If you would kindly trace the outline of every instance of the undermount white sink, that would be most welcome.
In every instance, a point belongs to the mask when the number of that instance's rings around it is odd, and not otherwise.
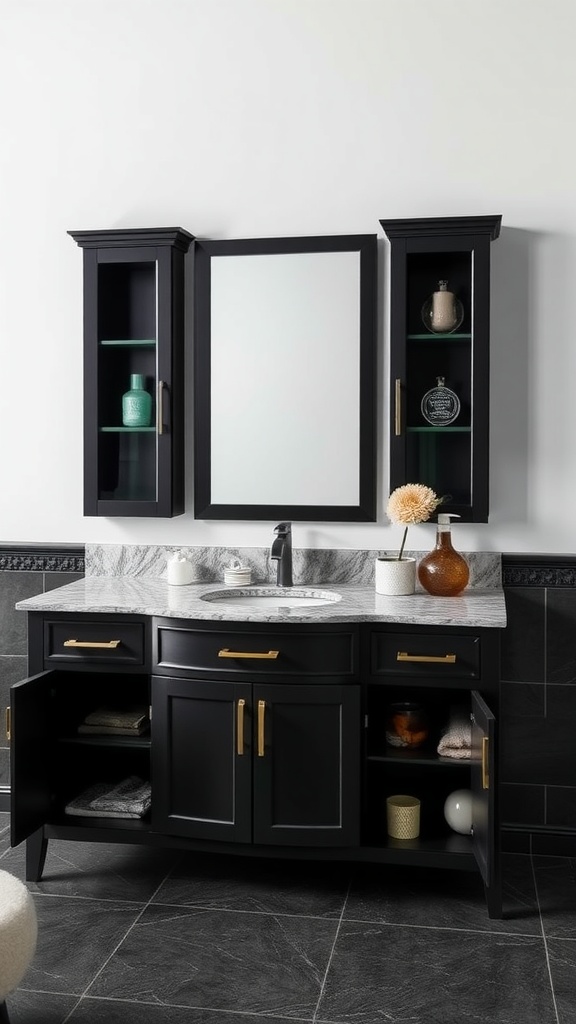
[[[267,608],[271,610],[295,607],[304,607],[321,606],[342,600],[341,595],[335,592],[313,588],[291,587],[271,587],[246,587],[215,591],[202,595],[201,600],[211,603],[228,604],[245,608]]]

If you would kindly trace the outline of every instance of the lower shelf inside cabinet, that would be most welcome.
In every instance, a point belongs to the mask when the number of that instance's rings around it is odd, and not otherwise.
[[[470,836],[455,833],[432,836],[421,835],[414,839],[400,840],[380,833],[368,833],[362,845],[371,848],[402,853],[408,856],[412,853],[419,853],[442,854],[446,853],[457,854],[470,854],[472,850],[472,841]]]
[[[135,737],[125,736],[115,736],[113,737],[104,735],[84,736],[65,736],[57,738],[59,743],[77,747],[89,747],[110,748],[111,750],[124,748],[129,749],[150,751],[151,745],[150,734]]]
[[[114,831],[149,832],[151,828],[150,814],[140,819],[128,818],[112,818],[103,816],[93,817],[66,814],[62,811],[50,817],[49,827],[61,828],[62,827],[110,830]]]

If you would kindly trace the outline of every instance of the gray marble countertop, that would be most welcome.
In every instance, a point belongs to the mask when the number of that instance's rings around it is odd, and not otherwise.
[[[502,588],[468,589],[459,597],[441,598],[418,592],[410,596],[390,597],[377,594],[373,586],[332,584],[297,585],[294,589],[312,591],[327,590],[339,595],[341,599],[317,606],[242,608],[233,604],[234,597],[227,603],[203,601],[202,596],[227,590],[222,583],[196,583],[185,586],[170,586],[164,579],[117,577],[89,577],[17,603],[18,610],[94,614],[135,614],[210,621],[237,622],[300,622],[304,623],[373,622],[441,626],[493,627],[502,629],[506,624],[505,598]],[[260,588],[269,591],[275,589],[265,585]]]

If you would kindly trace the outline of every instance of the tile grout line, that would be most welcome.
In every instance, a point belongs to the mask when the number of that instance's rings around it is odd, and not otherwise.
[[[544,718],[547,718],[548,690],[548,613],[548,588],[544,588],[544,593],[544,676]]]
[[[277,919],[289,918],[331,923],[335,921],[341,922],[341,915],[337,918],[331,918],[321,914],[284,913],[276,910],[257,909],[253,910],[243,908],[215,906],[201,903],[187,903],[158,901],[154,903],[154,907],[169,910],[184,910],[192,912],[216,912],[220,914],[239,914],[249,916],[273,917]],[[528,931],[514,931],[486,929],[472,926],[437,925],[415,924],[408,922],[395,923],[394,921],[352,916],[347,920],[354,924],[377,925],[390,928],[399,927],[410,929],[429,931],[446,931],[484,936],[493,935],[532,938],[535,933]],[[101,903],[121,903],[128,906],[140,904],[141,901],[108,897],[73,895],[61,893],[34,892],[34,895],[43,899],[76,900],[85,902],[94,901]],[[157,892],[158,888],[143,909],[147,909]],[[344,904],[345,909],[349,891],[348,889]],[[166,877],[171,873],[172,868]]]
[[[543,646],[544,650],[544,705],[543,709],[545,721],[547,717],[548,697],[548,588],[544,588],[544,642]],[[548,809],[548,788],[546,784],[543,787],[543,802],[544,824],[547,825]],[[531,856],[532,854],[532,843],[531,845]]]
[[[334,955],[335,948],[339,935],[352,883],[352,877],[348,883],[346,894],[344,899],[335,934],[331,948],[330,953],[324,974],[316,1006],[312,1018],[312,1024],[316,1021],[320,1005],[325,989],[328,975]]]
[[[87,994],[91,987],[109,963],[120,947],[134,928],[150,905],[156,894],[165,883],[177,865],[173,864],[156,887],[148,900],[141,908],[141,909],[130,926],[116,944],[114,948],[80,995],[78,1000],[62,1022],[64,1024],[71,1019],[72,1015]]]
[[[533,856],[530,853],[531,869],[536,899],[546,960],[546,964],[551,992],[554,1012],[557,1024],[560,1024],[560,1019],[556,999],[551,969],[549,952],[542,914],[539,894]]]

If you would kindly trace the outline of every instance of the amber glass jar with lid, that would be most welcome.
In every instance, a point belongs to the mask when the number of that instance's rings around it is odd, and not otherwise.
[[[422,706],[413,702],[395,702],[388,707],[386,726],[386,742],[391,746],[399,748],[418,748],[428,739],[429,731],[427,716]]]

